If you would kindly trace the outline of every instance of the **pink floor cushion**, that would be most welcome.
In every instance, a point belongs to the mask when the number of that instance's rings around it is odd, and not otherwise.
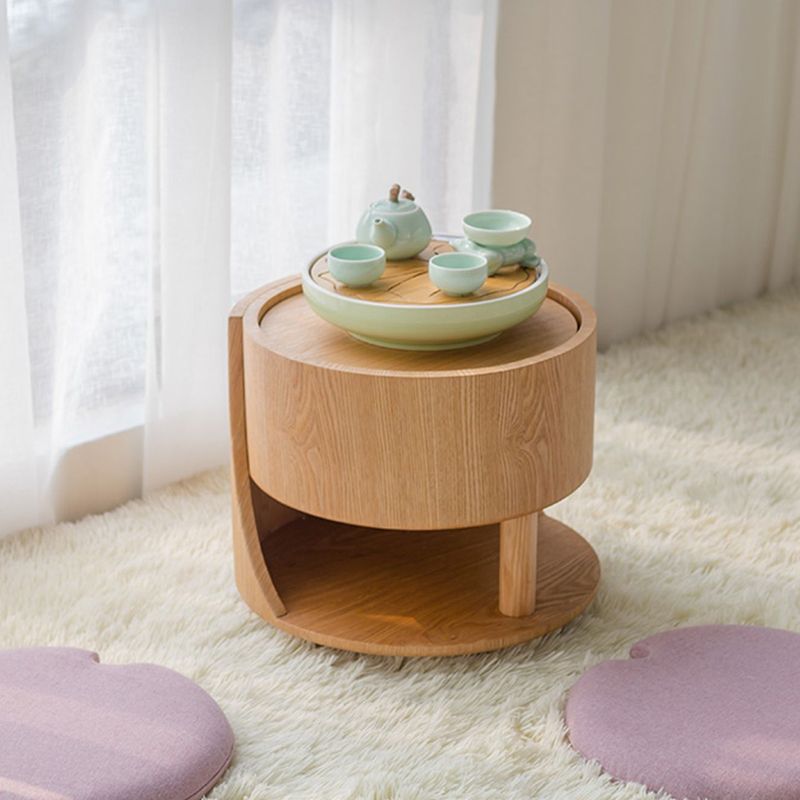
[[[663,789],[676,798],[709,798],[713,800],[798,800],[800,796],[800,635],[781,630],[734,625],[691,627],[661,633],[640,641],[631,648],[629,660],[606,661],[592,668],[572,687],[567,700],[566,717],[571,743],[584,757],[598,761],[607,772],[618,779],[638,782],[654,790]]]
[[[0,798],[11,800],[188,800],[202,797],[220,778],[231,760],[234,735],[223,713],[211,697],[191,681],[170,670],[148,664],[103,665],[92,652],[68,648],[32,648],[0,652]]]

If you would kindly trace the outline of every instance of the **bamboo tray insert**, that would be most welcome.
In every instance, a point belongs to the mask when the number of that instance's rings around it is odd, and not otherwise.
[[[375,303],[409,305],[467,304],[512,295],[533,284],[537,278],[537,269],[515,265],[507,266],[488,278],[484,285],[472,295],[457,297],[448,296],[439,290],[428,278],[428,260],[436,254],[453,251],[453,247],[445,241],[434,240],[417,257],[401,261],[387,261],[383,276],[367,288],[351,288],[337,281],[328,270],[327,255],[320,256],[311,268],[311,279],[325,289],[347,297]]]

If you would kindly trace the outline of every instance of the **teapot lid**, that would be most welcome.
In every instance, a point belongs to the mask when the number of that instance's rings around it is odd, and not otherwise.
[[[372,210],[384,213],[400,213],[415,210],[418,208],[413,195],[404,189],[401,196],[401,188],[399,184],[394,184],[389,191],[389,197],[375,201],[371,205]]]
[[[396,213],[410,211],[414,210],[418,208],[416,202],[404,199],[396,202],[386,199],[380,199],[371,204],[372,210],[384,213]]]

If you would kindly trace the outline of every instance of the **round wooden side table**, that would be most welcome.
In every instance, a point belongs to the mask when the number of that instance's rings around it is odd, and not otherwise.
[[[303,298],[299,278],[287,278],[252,293],[234,308],[229,319],[230,403],[233,456],[235,581],[244,600],[271,624],[316,643],[366,653],[415,656],[460,654],[497,649],[535,638],[564,625],[587,607],[596,592],[601,570],[594,550],[577,532],[540,512],[576,489],[591,471],[593,440],[596,316],[589,305],[571,292],[552,285],[539,313],[486,344],[464,349],[428,352],[392,350],[361,343],[316,316]]]

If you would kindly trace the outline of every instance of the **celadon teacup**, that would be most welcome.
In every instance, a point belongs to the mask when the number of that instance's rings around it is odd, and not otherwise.
[[[468,295],[478,290],[488,278],[488,261],[486,257],[473,253],[449,252],[435,255],[428,261],[428,272],[431,282],[435,285],[444,293],[451,296],[463,296]]]
[[[465,235],[474,242],[480,245],[491,247],[507,247],[517,244],[527,237],[533,221],[526,215],[516,211],[501,209],[491,209],[470,213],[463,218],[462,224]]]
[[[380,277],[384,271],[386,262],[385,250],[375,245],[356,243],[345,243],[334,246],[329,250],[327,258],[329,271],[337,280],[350,287],[359,288],[368,286]]]

